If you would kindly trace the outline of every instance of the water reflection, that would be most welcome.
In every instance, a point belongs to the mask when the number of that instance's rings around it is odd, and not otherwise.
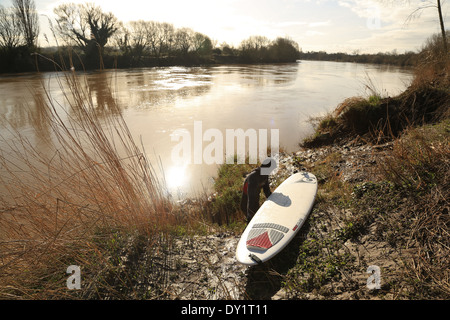
[[[198,96],[205,94],[209,91],[212,84],[210,70],[203,68],[195,68],[173,67],[170,68],[141,69],[126,73],[123,78],[121,73],[116,76],[114,84],[115,90],[119,95],[118,97],[121,102],[121,106],[125,108],[132,107],[139,110],[159,109],[170,106],[179,99]]]
[[[298,73],[298,63],[292,64],[265,65],[244,65],[216,67],[214,71],[218,74],[229,75],[236,75],[239,80],[239,84],[244,87],[255,87],[280,84],[278,85],[284,85],[292,83],[296,80]]]
[[[6,139],[14,137],[13,132],[19,132],[23,134],[35,144],[36,148],[45,148],[50,138],[51,134],[49,119],[45,116],[45,112],[43,108],[43,103],[46,97],[46,94],[42,85],[46,78],[41,74],[34,74],[32,75],[21,75],[14,77],[8,77],[0,78],[0,88],[4,89],[0,91],[0,134]]]
[[[89,94],[87,98],[91,97],[92,101],[92,105],[95,106],[95,112],[97,116],[101,117],[107,113],[112,114],[117,114],[121,113],[121,108],[117,108],[117,104],[115,99],[113,95],[113,89],[111,85],[111,81],[113,80],[113,73],[107,72],[97,72],[97,73],[90,75],[85,78]],[[71,108],[75,108],[79,105],[75,103],[76,104],[71,104]]]

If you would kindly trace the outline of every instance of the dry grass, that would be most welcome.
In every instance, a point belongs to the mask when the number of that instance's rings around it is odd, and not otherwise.
[[[446,81],[447,87],[448,86],[450,67],[450,53],[444,51],[443,42],[440,34],[436,34],[427,39],[419,55],[419,62],[415,69],[414,78],[412,85],[414,87],[420,87],[424,84],[434,84],[438,81]],[[447,43],[450,39],[448,36]]]
[[[111,244],[118,230],[128,233],[137,232],[146,236],[151,246],[157,248],[156,244],[166,241],[163,235],[176,220],[172,212],[172,205],[166,197],[164,185],[157,177],[155,170],[146,158],[145,151],[135,143],[112,95],[101,104],[94,102],[83,77],[72,73],[60,73],[57,77],[64,94],[64,101],[55,101],[46,91],[46,96],[37,96],[39,112],[32,117],[37,128],[44,123],[50,127],[47,141],[49,150],[44,153],[19,132],[11,131],[12,139],[3,138],[0,154],[1,183],[3,187],[0,194],[0,298],[61,298],[70,296],[65,284],[67,266],[74,264],[80,265],[95,278],[108,263]],[[100,249],[106,245],[110,248],[105,252]]]
[[[409,130],[407,134],[395,141],[393,150],[389,157],[380,159],[379,166],[383,178],[393,183],[398,190],[396,194],[401,194],[403,200],[399,202],[397,209],[385,218],[382,229],[390,230],[393,243],[401,246],[411,253],[410,257],[405,263],[406,268],[405,279],[414,288],[413,292],[420,298],[450,297],[450,260],[448,259],[450,251],[450,218],[449,214],[450,200],[450,147],[449,134],[450,122],[446,120],[438,125],[419,128]]]

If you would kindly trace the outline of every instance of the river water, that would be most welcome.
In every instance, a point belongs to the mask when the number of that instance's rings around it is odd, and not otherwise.
[[[223,138],[222,146],[225,153],[227,129],[255,130],[259,144],[260,140],[277,141],[279,146],[287,151],[295,151],[300,141],[313,131],[309,119],[332,110],[346,98],[353,96],[367,96],[372,94],[367,85],[384,96],[398,94],[407,87],[412,77],[411,70],[397,67],[335,62],[302,61],[297,63],[270,65],[230,65],[195,67],[167,67],[80,73],[84,77],[96,104],[107,104],[110,99],[115,99],[119,104],[122,114],[135,138],[140,140],[152,161],[160,160],[168,186],[177,196],[200,193],[203,189],[211,190],[212,178],[217,170],[217,163],[210,164],[205,157],[195,158],[196,150],[202,152],[210,143],[202,135],[207,132],[215,133],[214,139]],[[46,148],[42,138],[49,133],[40,131],[43,126],[33,125],[30,115],[40,106],[36,98],[45,95],[41,84],[46,83],[46,90],[56,102],[63,97],[58,73],[7,75],[0,76],[0,116],[11,126],[35,143],[37,148]],[[186,141],[183,132],[190,136],[190,150],[184,149],[182,153],[173,153],[182,147],[181,142]],[[174,160],[174,154],[189,156],[187,163],[181,164]],[[4,137],[8,137],[7,127],[3,123],[0,132]],[[195,144],[200,136],[200,146]]]

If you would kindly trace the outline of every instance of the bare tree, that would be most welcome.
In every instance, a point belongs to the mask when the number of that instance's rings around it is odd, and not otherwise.
[[[129,23],[130,27],[130,35],[131,45],[138,54],[142,54],[147,48],[148,47],[147,34],[147,22],[142,20],[137,20],[139,21],[132,21]]]
[[[135,61],[140,62],[142,57],[147,50],[149,46],[147,38],[147,29],[148,22],[141,20],[129,22],[126,26],[122,28],[119,32],[121,34],[119,43],[116,39],[116,41],[123,52],[130,56],[133,62]]]
[[[78,4],[71,3],[67,4],[63,4],[55,8],[54,11],[57,17],[56,21],[57,25],[56,29],[60,36],[67,41],[72,41],[81,47],[85,49],[94,41],[102,48],[106,45],[109,39],[119,28],[120,24],[116,17],[111,13],[104,13],[99,6],[95,6],[94,4]]]
[[[19,24],[17,20],[17,16],[15,14],[11,9],[0,6],[0,46],[5,48],[10,49],[17,47],[21,42],[21,32]]]
[[[260,50],[269,46],[270,42],[270,41],[267,37],[261,36],[252,36],[247,39],[242,41],[240,46],[242,50],[256,50],[256,51]]]
[[[442,35],[444,49],[447,54],[448,51],[447,39],[446,35],[442,13],[441,1],[439,0],[437,0],[437,7],[439,15],[441,31],[441,35]]]
[[[94,4],[86,4],[84,7],[84,15],[87,22],[91,31],[91,35],[102,48],[107,44],[108,40],[118,29],[118,20],[111,12],[107,13],[104,13],[99,6],[95,6]]]
[[[145,25],[145,32],[146,40],[150,49],[151,52],[154,56],[159,57],[160,51],[160,41],[161,37],[160,30],[161,32],[160,27],[158,22],[151,21],[147,21]]]
[[[170,52],[174,39],[175,29],[172,24],[150,21],[139,20],[137,21],[132,21],[120,28],[120,29],[114,37],[115,44],[124,52],[132,56],[137,58],[146,54],[147,53],[159,59],[164,54]]]
[[[173,25],[169,23],[161,23],[160,26],[160,54],[165,53],[169,54],[171,51],[175,41],[174,39],[175,37],[175,29]]]
[[[111,38],[113,47],[116,47],[124,53],[128,53],[131,49],[130,38],[131,40],[131,33],[128,27],[123,25],[123,23],[119,23],[118,29]]]
[[[13,7],[15,11],[19,25],[25,40],[27,47],[31,48],[36,46],[37,39],[39,32],[39,20],[37,12],[35,6],[34,0],[13,0]]]
[[[172,49],[172,47],[175,43],[175,29],[173,25],[169,23],[151,21],[146,23],[146,31],[147,39],[152,55],[159,59],[163,54],[169,53]]]
[[[443,43],[443,49],[447,54],[448,50],[448,47],[446,34],[442,12],[442,7],[441,0],[436,0],[436,4],[430,1],[422,1],[422,5],[418,8],[416,9],[408,16],[407,21],[411,20],[417,13],[425,9],[430,8],[436,8],[438,12],[440,28],[441,30],[441,35]]]
[[[188,28],[180,28],[182,29],[178,29],[175,33],[175,47],[183,54],[187,54],[191,48],[193,44],[194,31],[192,29]]]
[[[242,58],[246,61],[251,61],[256,62],[264,60],[264,59],[267,54],[268,48],[270,44],[270,40],[266,37],[262,36],[251,36],[241,42],[240,47],[240,54]]]
[[[63,4],[55,8],[54,12],[57,17],[56,20],[56,31],[58,34],[65,42],[70,43],[72,42],[81,47],[85,47],[89,43],[90,37],[90,31],[82,12],[82,6],[72,3]]]

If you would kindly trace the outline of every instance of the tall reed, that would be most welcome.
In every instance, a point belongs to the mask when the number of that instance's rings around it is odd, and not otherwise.
[[[72,72],[58,72],[56,77],[63,94],[63,101],[56,101],[50,94],[46,82],[41,82],[46,95],[35,95],[38,112],[30,115],[35,126],[48,125],[50,133],[47,137],[47,151],[40,150],[20,132],[11,128],[7,134],[13,138],[0,137],[0,182],[2,186],[0,193],[0,297],[9,298],[60,297],[68,294],[60,278],[66,278],[64,266],[76,263],[92,263],[92,256],[102,259],[92,239],[119,229],[139,232],[155,243],[161,240],[166,227],[175,221],[172,211],[172,206],[165,191],[164,183],[158,177],[156,170],[148,160],[145,151],[135,142],[111,92],[103,106],[98,104],[90,91],[85,76]],[[58,279],[56,284],[50,282],[52,278]]]

